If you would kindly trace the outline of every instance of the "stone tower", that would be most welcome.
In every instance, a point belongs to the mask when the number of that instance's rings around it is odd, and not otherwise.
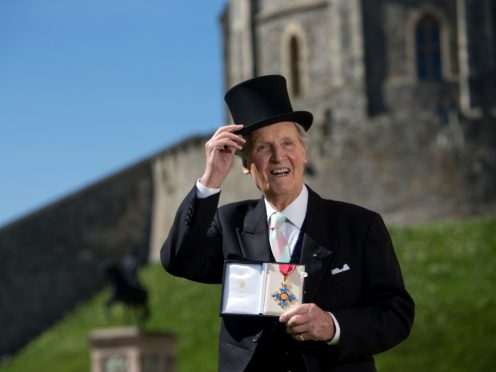
[[[311,132],[312,143],[307,182],[328,197],[356,202],[384,213],[389,221],[400,223],[490,210],[494,204],[495,144],[494,120],[496,111],[496,3],[490,0],[247,0],[230,0],[222,17],[226,88],[253,76],[276,73],[286,76],[294,108],[309,110],[314,114],[315,122]]]
[[[224,40],[225,79],[226,88],[253,76],[274,73],[286,75],[296,105],[310,106],[320,115],[331,109],[335,120],[353,121],[405,108],[438,111],[440,106],[456,105],[465,114],[472,116],[479,110],[494,109],[496,98],[496,5],[490,0],[287,0],[229,0],[222,21]]]

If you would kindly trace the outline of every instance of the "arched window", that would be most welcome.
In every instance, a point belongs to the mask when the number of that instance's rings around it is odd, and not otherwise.
[[[438,21],[432,16],[427,15],[420,19],[415,29],[416,45],[417,71],[417,75],[420,80],[442,80],[441,45],[440,26]]]
[[[295,36],[291,36],[289,44],[289,58],[290,80],[289,82],[290,86],[290,91],[293,96],[296,97],[300,96],[302,93],[302,78],[301,63],[302,65],[301,56],[301,52],[298,40]]]
[[[281,70],[283,74],[287,79],[288,89],[290,96],[297,98],[305,96],[308,90],[308,65],[307,61],[309,53],[306,34],[302,26],[297,23],[290,22],[286,26],[281,36]]]

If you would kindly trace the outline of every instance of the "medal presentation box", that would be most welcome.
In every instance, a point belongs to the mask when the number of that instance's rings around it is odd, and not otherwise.
[[[304,278],[306,274],[304,265],[258,262],[232,262],[226,261],[224,268],[224,273],[222,289],[221,315],[244,315],[277,316],[294,306],[302,303]]]

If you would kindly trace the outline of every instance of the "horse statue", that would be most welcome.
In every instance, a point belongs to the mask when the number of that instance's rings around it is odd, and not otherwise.
[[[106,280],[111,284],[112,288],[111,296],[107,300],[105,306],[109,313],[113,305],[120,303],[137,315],[139,323],[149,318],[150,313],[148,305],[148,293],[144,286],[139,281],[137,274],[139,266],[136,255],[130,254],[124,256],[120,264],[110,261],[105,262],[102,269]]]

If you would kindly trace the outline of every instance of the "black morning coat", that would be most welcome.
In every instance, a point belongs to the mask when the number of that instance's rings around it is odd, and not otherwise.
[[[304,234],[300,261],[308,274],[305,280],[303,302],[316,304],[324,310],[332,313],[340,324],[341,334],[339,344],[332,346],[322,341],[295,342],[297,352],[302,356],[306,371],[375,371],[373,355],[384,351],[398,344],[408,336],[414,319],[414,302],[405,289],[399,265],[388,232],[380,215],[361,207],[347,203],[323,199],[309,188],[309,196],[307,213],[302,230]],[[204,283],[222,283],[223,267],[225,259],[243,259],[257,261],[273,261],[269,244],[266,211],[263,199],[241,201],[218,207],[219,193],[204,199],[197,198],[195,186],[180,205],[168,237],[161,250],[161,261],[166,271],[173,275]],[[219,346],[219,371],[244,371],[258,347],[271,347],[270,343],[259,342],[267,327],[267,317],[228,316],[222,318]],[[350,269],[335,273],[343,268],[346,263]]]

